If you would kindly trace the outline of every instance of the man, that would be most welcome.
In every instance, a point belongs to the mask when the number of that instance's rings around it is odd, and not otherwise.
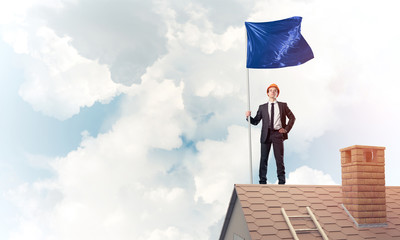
[[[277,167],[278,184],[285,184],[286,180],[285,177],[284,154],[284,146],[283,141],[288,139],[288,133],[294,125],[295,117],[287,105],[287,103],[277,101],[276,99],[281,91],[276,84],[271,84],[267,89],[267,94],[269,99],[268,103],[259,106],[257,113],[257,115],[252,119],[250,110],[246,112],[246,118],[250,117],[250,124],[257,125],[262,119],[262,126],[260,142],[261,142],[261,154],[259,172],[259,184],[266,184],[267,180],[266,176],[267,172],[268,157],[272,143]],[[285,121],[289,119],[288,123]]]

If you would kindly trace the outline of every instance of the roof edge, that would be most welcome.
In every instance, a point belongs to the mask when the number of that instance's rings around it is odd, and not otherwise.
[[[300,184],[287,184],[283,185],[275,184],[267,184],[263,185],[257,184],[235,184],[235,188],[236,186],[241,187],[243,186],[248,187],[258,187],[262,186],[275,187],[283,188],[288,187],[342,187],[342,185],[341,184],[333,185],[335,184],[329,185],[318,185]]]
[[[228,227],[233,211],[237,198],[238,198],[236,190],[236,185],[235,183],[234,187],[229,205],[228,207],[226,216],[224,222],[221,232],[221,234],[219,240],[223,240],[227,231]]]

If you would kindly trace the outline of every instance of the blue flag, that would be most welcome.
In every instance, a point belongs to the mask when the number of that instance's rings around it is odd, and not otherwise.
[[[314,57],[312,50],[300,33],[302,17],[293,17],[291,18],[269,22],[261,22],[257,23],[253,22],[245,22],[248,40],[247,45],[247,68],[279,68],[303,64]]]

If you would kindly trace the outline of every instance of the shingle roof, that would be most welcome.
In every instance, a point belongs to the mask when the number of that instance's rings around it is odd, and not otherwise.
[[[306,207],[310,207],[329,239],[344,239],[348,240],[377,239],[381,240],[390,239],[400,239],[400,187],[386,187],[387,223],[387,227],[369,228],[357,228],[342,206],[342,186],[306,185],[270,185],[236,184],[234,194],[236,193],[242,207],[244,214],[252,240],[277,239],[294,239],[281,212],[281,208],[284,208],[288,216],[297,215],[303,215],[307,214]],[[295,229],[302,228],[315,228],[313,221],[301,218],[291,220]],[[309,232],[307,233],[298,233],[299,238],[308,240],[317,239],[322,239],[318,232]]]

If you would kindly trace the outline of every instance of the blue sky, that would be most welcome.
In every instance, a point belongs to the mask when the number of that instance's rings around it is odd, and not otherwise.
[[[249,182],[247,124],[243,117],[246,107],[245,32],[244,21],[270,21],[295,16],[303,16],[302,33],[314,51],[315,59],[297,67],[269,70],[250,70],[251,88],[251,109],[254,114],[259,105],[266,101],[265,88],[274,82],[282,89],[278,100],[286,102],[298,118],[284,145],[288,184],[341,184],[339,149],[353,145],[386,146],[386,184],[399,186],[400,179],[396,171],[400,166],[397,160],[400,155],[397,138],[400,133],[398,63],[400,34],[396,31],[397,1],[387,1],[378,4],[374,1],[268,1],[246,0],[217,1],[146,1],[42,0],[28,1],[0,2],[0,105],[2,113],[0,120],[0,187],[1,239],[217,239],[234,184]],[[252,127],[253,175],[257,183],[260,126]],[[269,182],[276,183],[274,158],[270,160],[268,175]]]

